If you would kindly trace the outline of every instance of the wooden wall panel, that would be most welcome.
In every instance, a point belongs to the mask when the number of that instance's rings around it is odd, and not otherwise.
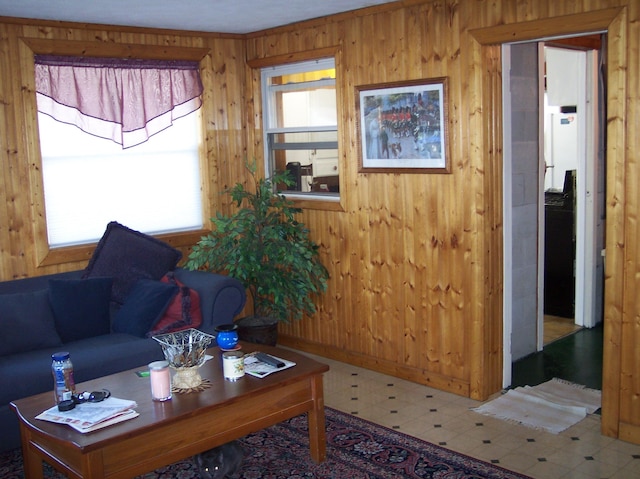
[[[500,388],[502,373],[502,146],[500,42],[538,38],[567,28],[567,15],[578,19],[567,33],[575,34],[600,28],[604,19],[610,30],[608,45],[607,257],[605,287],[605,361],[603,395],[603,431],[640,443],[640,336],[640,307],[636,292],[640,286],[640,264],[637,221],[640,205],[637,122],[640,106],[640,4],[630,0],[537,1],[405,0],[396,3],[239,37],[48,23],[37,25],[0,22],[0,280],[85,266],[82,261],[37,268],[34,259],[37,215],[33,202],[38,163],[29,153],[35,146],[33,118],[24,104],[27,67],[20,52],[20,36],[83,41],[92,49],[104,43],[204,47],[211,51],[202,63],[205,97],[206,166],[210,175],[205,189],[212,211],[230,206],[218,193],[225,187],[247,179],[243,167],[244,157],[262,159],[261,114],[259,72],[250,66],[277,57],[302,58],[310,51],[327,48],[337,49],[342,194],[339,208],[306,208],[302,216],[320,246],[331,277],[327,293],[320,298],[318,315],[281,328],[283,343],[482,400]],[[451,174],[361,174],[357,169],[359,151],[355,105],[355,86],[441,76],[447,76]]]
[[[304,216],[317,239],[330,254],[327,259],[332,276],[329,293],[320,301],[321,309],[317,317],[282,328],[287,343],[477,398],[484,398],[500,388],[502,373],[502,154],[500,42],[540,38],[560,32],[574,34],[606,30],[611,23],[615,67],[610,66],[610,130],[607,228],[608,248],[618,250],[607,256],[606,308],[607,354],[613,388],[607,399],[615,436],[620,412],[625,421],[637,424],[638,362],[637,337],[621,330],[637,331],[639,306],[630,291],[638,287],[638,252],[628,244],[635,235],[636,202],[618,203],[638,187],[630,178],[637,178],[637,144],[626,145],[632,134],[617,123],[638,112],[638,98],[630,94],[625,77],[625,58],[630,58],[629,73],[634,78],[633,91],[638,92],[638,2],[593,0],[578,2],[520,2],[505,0],[495,2],[449,1],[402,2],[400,9],[371,10],[371,15],[335,17],[337,37],[322,37],[322,45],[339,44],[343,65],[339,71],[338,93],[342,108],[342,212],[306,210]],[[449,97],[451,158],[451,175],[360,174],[357,170],[358,154],[354,86],[437,76],[450,77]],[[248,60],[296,53],[289,40],[315,36],[317,21],[255,34],[247,43]],[[478,30],[499,31],[503,36],[492,48]],[[325,327],[341,327],[341,336],[330,342]],[[618,365],[623,367],[624,387],[633,392],[622,398]],[[343,250],[337,264],[335,251],[353,247],[349,260]],[[327,318],[329,310],[340,318]]]

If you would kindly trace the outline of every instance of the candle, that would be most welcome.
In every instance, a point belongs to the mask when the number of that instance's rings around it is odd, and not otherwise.
[[[157,361],[149,364],[151,389],[152,399],[156,401],[165,401],[171,399],[171,377],[168,361]]]

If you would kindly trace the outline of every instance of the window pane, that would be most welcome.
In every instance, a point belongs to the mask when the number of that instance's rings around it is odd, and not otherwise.
[[[268,172],[288,170],[292,173],[296,182],[296,186],[279,185],[280,191],[291,193],[321,194],[337,196],[339,189],[336,91],[335,86],[336,73],[333,59],[329,58],[267,68],[262,70],[263,88],[263,110],[265,141],[265,154],[268,161]]]
[[[108,222],[117,221],[131,228],[148,233],[194,230],[203,227],[199,158],[200,128],[200,116],[198,111],[174,122],[173,126],[150,138],[149,142],[124,150],[113,142],[89,135],[73,126],[60,123],[45,115],[39,114],[39,123],[43,168],[47,228],[50,247],[93,242],[101,237]]]
[[[288,169],[296,180],[296,184],[285,189],[289,191],[304,192],[338,193],[338,168],[337,131],[321,131],[315,132],[278,133],[268,136],[273,158],[272,162],[277,170]],[[283,189],[285,185],[280,185]],[[331,185],[330,189],[327,185]]]

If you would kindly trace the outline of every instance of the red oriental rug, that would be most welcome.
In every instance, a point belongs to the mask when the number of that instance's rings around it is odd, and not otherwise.
[[[447,449],[330,408],[326,408],[327,460],[321,464],[315,464],[309,454],[306,415],[299,416],[239,439],[245,453],[238,479],[380,479],[384,478],[457,479],[524,479],[528,477]],[[196,479],[200,477],[197,468],[192,460],[184,460],[144,475],[143,479]],[[20,449],[0,454],[0,476],[4,479],[24,479]],[[45,479],[60,479],[65,477],[45,465]]]

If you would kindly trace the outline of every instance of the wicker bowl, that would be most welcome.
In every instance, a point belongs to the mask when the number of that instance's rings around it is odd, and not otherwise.
[[[173,380],[173,386],[174,390],[187,390],[198,388],[203,382],[197,370],[205,362],[205,352],[210,343],[216,338],[214,336],[192,328],[176,332],[155,336],[152,337],[161,345],[165,358],[171,367],[176,370]]]

